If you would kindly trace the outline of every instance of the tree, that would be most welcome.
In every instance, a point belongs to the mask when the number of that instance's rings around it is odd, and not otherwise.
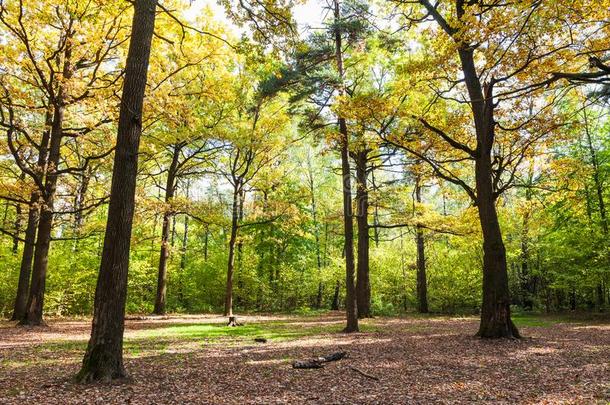
[[[523,110],[528,104],[519,101],[543,96],[548,85],[568,76],[558,73],[558,67],[568,62],[571,55],[567,50],[575,40],[565,28],[564,22],[577,25],[583,16],[578,11],[569,11],[569,5],[560,4],[558,8],[548,6],[541,2],[534,2],[524,7],[501,3],[490,5],[460,0],[432,4],[427,0],[406,2],[413,12],[407,19],[413,22],[433,21],[438,29],[452,41],[449,50],[458,60],[447,59],[444,68],[458,78],[442,74],[439,87],[431,86],[435,91],[433,103],[445,105],[452,102],[468,105],[471,123],[473,132],[466,134],[448,130],[424,117],[413,114],[415,123],[422,131],[432,133],[445,144],[434,151],[449,150],[459,157],[448,160],[412,148],[411,152],[432,166],[438,176],[463,188],[477,207],[483,238],[483,299],[478,336],[488,338],[521,336],[510,318],[510,304],[506,252],[495,205],[499,196],[513,185],[514,175],[530,146],[552,133],[560,123],[556,120],[542,121],[542,117],[548,114],[554,103],[553,96],[532,114],[524,114]],[[456,163],[456,159],[473,162],[474,185],[467,184],[469,180],[456,174],[452,167]],[[541,38],[550,30],[563,33],[552,44],[546,43]],[[435,57],[446,58],[448,49],[439,49]],[[432,38],[428,39],[432,45],[439,44]],[[462,90],[460,97],[454,94]]]
[[[106,7],[95,7],[91,4],[77,5],[67,1],[48,6],[28,7],[20,0],[9,5],[0,3],[0,22],[7,32],[7,41],[2,45],[10,49],[12,60],[3,73],[3,126],[7,128],[7,146],[18,167],[35,186],[29,198],[22,202],[30,206],[25,243],[20,272],[20,280],[14,313],[23,325],[41,325],[49,254],[55,211],[56,193],[61,175],[86,170],[69,165],[62,152],[69,139],[79,139],[108,121],[96,114],[79,125],[72,126],[74,110],[84,111],[93,100],[112,86],[114,77],[103,65],[113,56],[121,41],[119,18]],[[90,42],[76,40],[79,35],[85,37],[101,27],[106,30],[107,39],[91,38]],[[25,311],[22,306],[30,270],[32,261],[31,281]],[[85,167],[92,160],[102,157],[106,154],[86,156]],[[47,27],[38,34],[33,27]],[[33,151],[37,152],[38,160],[32,159]]]
[[[142,113],[157,5],[156,0],[135,0],[131,38],[125,68],[125,76],[122,93],[108,216],[100,269],[96,291],[91,335],[83,361],[83,365],[76,378],[81,382],[107,381],[125,376],[122,354],[127,278],[137,172],[139,143],[142,130]]]

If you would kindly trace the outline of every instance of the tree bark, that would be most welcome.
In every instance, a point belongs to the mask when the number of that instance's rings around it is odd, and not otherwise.
[[[339,133],[341,134],[341,158],[343,193],[344,244],[346,267],[346,316],[347,320],[344,332],[358,332],[357,302],[356,298],[354,280],[355,267],[354,258],[352,200],[351,195],[351,177],[349,157],[349,136],[346,121],[343,117],[339,116],[338,119]],[[342,33],[340,27],[340,9],[339,0],[334,0],[334,16],[335,26],[334,30],[335,42],[335,54],[338,74],[341,79],[343,78]],[[339,92],[343,96],[344,90],[341,84]]]
[[[131,233],[134,209],[139,145],[142,128],[142,111],[155,17],[156,0],[135,0],[132,32],[126,64],[124,84],[120,109],[119,122],[107,223],[99,275],[96,289],[91,337],[77,379],[82,382],[99,381],[107,381],[125,376],[122,353],[125,309]]]
[[[170,252],[169,242],[170,230],[170,223],[174,216],[172,208],[169,207],[175,194],[176,184],[176,177],[181,148],[179,145],[175,145],[173,151],[172,160],[168,172],[165,190],[165,208],[163,218],[160,253],[158,271],[157,290],[154,310],[154,314],[161,315],[165,314],[167,287],[167,264]]]
[[[425,241],[424,237],[423,226],[418,222],[416,226],[417,265],[417,281],[416,285],[417,301],[417,308],[419,313],[428,313],[427,286],[426,266],[425,247]],[[415,186],[415,195],[417,204],[421,204],[422,200],[421,194],[422,190],[421,180],[418,174],[416,175]]]
[[[370,306],[371,294],[369,272],[370,272],[369,257],[369,233],[368,214],[369,204],[368,199],[367,174],[367,168],[368,152],[365,150],[356,153],[356,173],[357,189],[356,193],[357,211],[358,245],[357,276],[356,286],[357,306],[358,318],[371,318],[371,313]]]
[[[480,326],[477,335],[484,338],[520,338],[519,332],[512,321],[510,315],[510,298],[509,293],[506,254],[496,210],[493,184],[491,152],[495,136],[494,105],[493,94],[493,82],[485,85],[485,94],[476,71],[472,47],[461,47],[459,52],[465,83],[468,91],[474,120],[477,139],[477,147],[475,159],[476,201],[483,235],[483,297]]]

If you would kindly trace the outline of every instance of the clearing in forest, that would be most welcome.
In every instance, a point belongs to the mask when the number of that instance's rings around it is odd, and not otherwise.
[[[0,322],[0,404],[53,403],[70,404],[95,403],[114,404],[219,403],[343,403],[374,404],[403,403],[561,403],[607,403],[610,399],[610,324],[607,319],[586,320],[525,316],[515,316],[516,322],[526,338],[519,340],[482,340],[474,337],[479,322],[474,318],[426,317],[378,318],[363,321],[361,333],[345,334],[340,332],[344,325],[343,314],[331,313],[317,316],[246,316],[239,319],[245,326],[233,328],[224,326],[226,318],[212,315],[167,317],[127,321],[125,339],[126,364],[130,380],[106,385],[77,385],[69,380],[78,370],[90,331],[90,320],[50,320],[48,328],[15,328],[12,323]],[[293,361],[330,354],[339,351],[348,351],[348,357],[313,370],[295,370],[291,365]],[[266,338],[266,343],[255,342],[254,338]]]

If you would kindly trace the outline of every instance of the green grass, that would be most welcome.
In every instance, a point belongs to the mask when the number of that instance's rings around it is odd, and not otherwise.
[[[135,339],[139,340],[158,339],[199,340],[212,343],[227,340],[240,342],[249,341],[259,337],[272,341],[294,340],[302,337],[318,335],[328,333],[339,333],[344,325],[303,326],[291,324],[290,322],[279,321],[275,322],[269,322],[251,323],[236,327],[230,327],[215,323],[204,323],[175,325],[159,328],[143,330],[137,332]],[[375,331],[376,327],[372,325],[363,324],[360,330],[368,332]]]

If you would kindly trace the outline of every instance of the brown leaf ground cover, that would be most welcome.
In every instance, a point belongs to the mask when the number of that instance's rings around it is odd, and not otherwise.
[[[224,327],[225,318],[215,316],[180,316],[127,321],[125,352],[130,380],[107,385],[78,385],[69,380],[78,370],[90,329],[89,320],[50,320],[47,328],[17,328],[7,322],[0,323],[0,404],[168,404],[172,403],[247,404],[302,403],[359,404],[502,403],[544,404],[565,403],[585,404],[610,403],[610,323],[602,319],[585,321],[560,318],[517,317],[516,321],[526,338],[519,341],[486,341],[473,337],[477,327],[476,318],[443,318],[435,317],[379,318],[364,321],[361,334],[340,334],[343,321],[340,312],[318,316],[250,316],[238,318],[246,325],[235,328]],[[314,370],[296,370],[291,367],[292,361],[336,352],[347,351],[349,357]],[[254,342],[255,337],[266,337],[267,343]]]

